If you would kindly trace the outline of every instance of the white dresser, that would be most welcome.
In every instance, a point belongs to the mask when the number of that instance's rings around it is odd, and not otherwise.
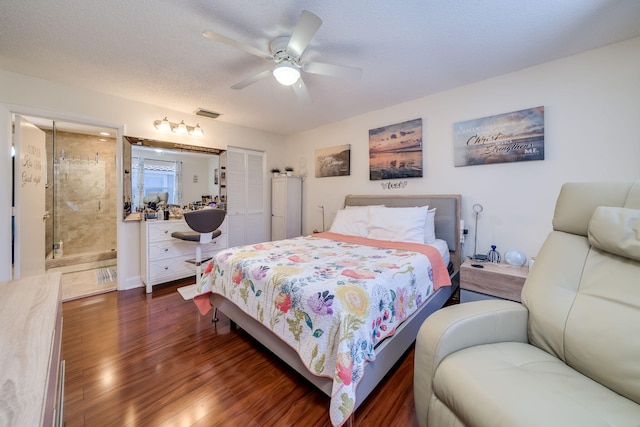
[[[61,361],[62,312],[60,279],[62,273],[54,273],[25,277],[17,280],[0,282],[0,373],[0,426],[62,426],[64,384],[64,361]]]
[[[195,265],[185,261],[195,258],[196,248],[199,243],[185,241],[171,237],[172,233],[178,231],[192,231],[183,219],[176,220],[160,221],[161,220],[143,222],[141,230],[141,269],[142,279],[146,287],[146,292],[150,293],[154,285],[195,275]],[[212,256],[220,250],[228,247],[227,218],[220,227],[221,235],[208,244],[201,246],[203,258]]]

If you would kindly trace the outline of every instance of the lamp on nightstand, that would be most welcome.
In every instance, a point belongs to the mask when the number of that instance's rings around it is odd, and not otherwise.
[[[322,209],[322,230],[323,232],[326,231],[325,228],[325,220],[324,209],[324,205],[318,205],[318,208]]]
[[[474,249],[473,260],[478,261],[487,261],[487,255],[477,253],[477,242],[478,220],[478,216],[483,210],[483,206],[480,204],[474,204],[472,208],[475,214],[475,224]]]

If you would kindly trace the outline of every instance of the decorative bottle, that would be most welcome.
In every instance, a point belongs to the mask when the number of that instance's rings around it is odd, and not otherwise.
[[[488,261],[495,263],[500,263],[501,259],[501,255],[499,251],[496,250],[496,245],[491,245],[491,249],[487,254]]]

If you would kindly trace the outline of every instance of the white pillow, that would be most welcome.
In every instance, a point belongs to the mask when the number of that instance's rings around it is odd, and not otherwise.
[[[417,243],[424,243],[425,239],[425,228],[428,206],[422,207],[396,208],[378,208],[371,211],[371,219],[369,223],[369,230],[368,237],[373,239],[393,241],[397,241]]]
[[[369,207],[362,207],[364,208],[338,210],[334,220],[329,231],[332,232],[346,235],[363,237],[367,237],[367,229],[369,222]]]
[[[428,244],[436,242],[435,227],[435,220],[436,208],[431,208],[433,209],[428,209],[424,229],[424,243]]]
[[[369,210],[371,208],[385,207],[385,205],[373,205],[359,206],[351,205],[347,205],[346,204],[345,209],[365,209]]]

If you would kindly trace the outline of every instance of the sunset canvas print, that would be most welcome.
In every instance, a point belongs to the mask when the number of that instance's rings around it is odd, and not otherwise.
[[[404,178],[423,177],[422,156],[422,118],[369,130],[369,148],[370,180],[400,179]]]

